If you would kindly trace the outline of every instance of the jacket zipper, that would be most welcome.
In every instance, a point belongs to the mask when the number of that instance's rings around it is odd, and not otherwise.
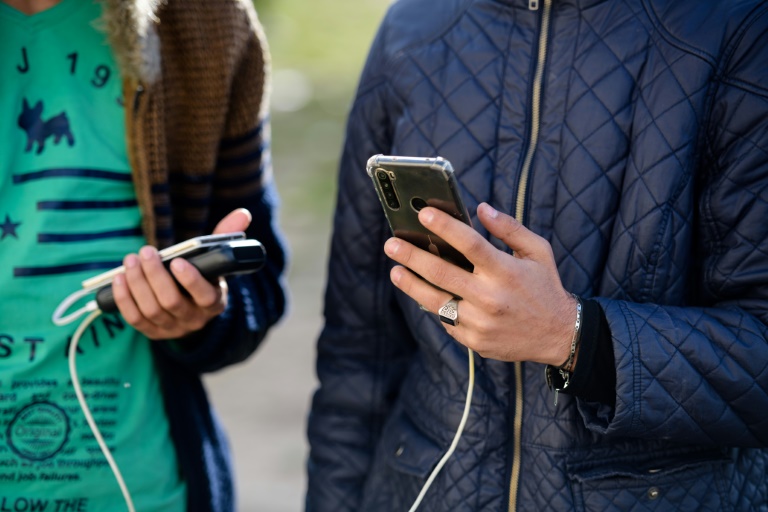
[[[533,158],[539,140],[541,95],[544,69],[546,62],[552,0],[543,0],[543,6],[541,28],[538,44],[538,52],[532,94],[530,138],[518,185],[518,190],[516,201],[515,217],[519,222],[523,223],[525,219],[525,208],[530,171]],[[515,409],[513,423],[513,456],[510,482],[508,512],[516,512],[520,472],[521,458],[522,420],[523,397],[522,390],[523,381],[522,374],[522,363],[517,361],[514,365],[515,385]],[[538,10],[539,0],[529,0],[529,10]]]

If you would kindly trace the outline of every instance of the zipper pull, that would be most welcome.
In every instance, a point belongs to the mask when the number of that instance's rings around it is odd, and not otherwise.
[[[529,10],[534,11],[538,10],[539,8],[539,1],[537,0],[529,0],[528,5]]]

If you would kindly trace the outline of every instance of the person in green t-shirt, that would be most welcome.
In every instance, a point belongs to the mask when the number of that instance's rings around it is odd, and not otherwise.
[[[114,278],[113,291],[119,314],[103,313],[84,332],[76,348],[78,379],[97,425],[114,458],[137,511],[225,511],[234,509],[233,477],[225,440],[208,403],[199,375],[248,358],[283,313],[285,252],[275,223],[276,191],[271,177],[266,89],[268,55],[262,31],[252,5],[244,0],[226,0],[211,6],[207,0],[155,2],[104,0],[0,0],[0,148],[0,438],[0,510],[122,510],[121,489],[81,412],[68,369],[67,354],[77,325],[57,326],[51,320],[54,309],[86,279],[123,264],[125,271]],[[209,282],[185,259],[174,259],[166,270],[157,250],[194,236],[236,231],[263,242],[269,261],[260,272]]]

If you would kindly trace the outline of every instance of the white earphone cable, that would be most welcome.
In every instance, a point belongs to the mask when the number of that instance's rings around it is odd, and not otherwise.
[[[474,352],[470,349],[468,349],[469,371],[469,377],[465,405],[462,417],[452,442],[449,448],[433,470],[410,509],[409,512],[415,512],[418,507],[421,503],[427,491],[435,479],[437,475],[454,452],[463,432],[470,411],[474,384]]]
[[[121,473],[112,455],[99,430],[88,406],[79,381],[76,366],[77,347],[82,336],[85,330],[98,316],[102,314],[101,310],[97,309],[91,312],[80,324],[74,334],[70,345],[68,355],[69,371],[75,393],[86,420],[97,442],[109,464],[120,488],[129,512],[135,512],[131,496],[125,483]]]

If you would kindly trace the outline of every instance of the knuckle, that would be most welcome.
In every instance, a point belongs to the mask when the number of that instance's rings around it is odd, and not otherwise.
[[[144,311],[144,316],[151,321],[159,325],[162,325],[161,321],[165,320],[166,315],[164,310],[158,304],[146,305]]]
[[[539,235],[534,233],[533,232],[532,242],[539,251],[545,254],[549,253],[550,255],[552,252],[551,247],[548,241]]]
[[[459,340],[463,345],[477,353],[482,355],[483,349],[482,344],[478,342],[477,336],[471,335],[465,335]]]
[[[511,217],[509,217],[507,222],[506,229],[507,234],[512,236],[516,235],[523,229],[523,225],[515,219]]]
[[[484,314],[494,317],[501,316],[506,310],[506,305],[495,296],[491,294],[486,294],[478,298],[481,307]]]
[[[207,323],[207,319],[203,318],[201,315],[197,315],[187,323],[188,333],[198,331],[204,328]]]
[[[184,299],[180,293],[172,293],[163,296],[159,298],[162,309],[175,313],[183,310],[186,303]]]
[[[467,251],[471,254],[476,254],[484,251],[487,242],[479,236],[473,236],[469,243]]]
[[[215,291],[211,293],[205,293],[199,298],[197,302],[198,306],[207,310],[214,310],[218,308],[221,301],[221,295]]]
[[[447,284],[449,280],[449,275],[446,266],[442,264],[431,267],[430,272],[430,280],[437,283],[443,283]]]
[[[141,269],[145,276],[150,277],[156,276],[165,272],[165,269],[160,261],[153,259],[143,260],[141,263]]]
[[[121,311],[123,317],[126,322],[133,327],[139,330],[142,330],[142,328],[145,328],[147,323],[141,314],[136,311]]]
[[[553,250],[551,246],[548,242],[544,241],[543,242],[545,245],[545,249],[544,249],[546,257],[548,260],[554,262],[555,258]]]
[[[225,308],[225,302],[220,299],[211,307],[211,311],[212,311],[214,316],[217,316],[224,312]]]
[[[536,255],[535,259],[539,261],[554,261],[554,253],[550,243],[545,239],[537,235],[535,235],[532,240],[531,244],[533,247]]]
[[[161,340],[165,338],[162,332],[152,328],[148,327],[147,328],[137,329],[149,339],[152,340]]]
[[[397,258],[399,262],[406,266],[410,266],[413,261],[414,252],[411,247],[406,244],[401,243],[398,249]]]
[[[480,348],[488,348],[479,340],[487,340],[492,339],[493,332],[493,328],[487,323],[483,323],[478,325],[475,329],[476,334],[477,338],[477,343]]]
[[[508,308],[508,305],[495,300],[492,300],[489,305],[489,309],[488,310],[491,315],[496,318],[504,316],[507,312]]]

